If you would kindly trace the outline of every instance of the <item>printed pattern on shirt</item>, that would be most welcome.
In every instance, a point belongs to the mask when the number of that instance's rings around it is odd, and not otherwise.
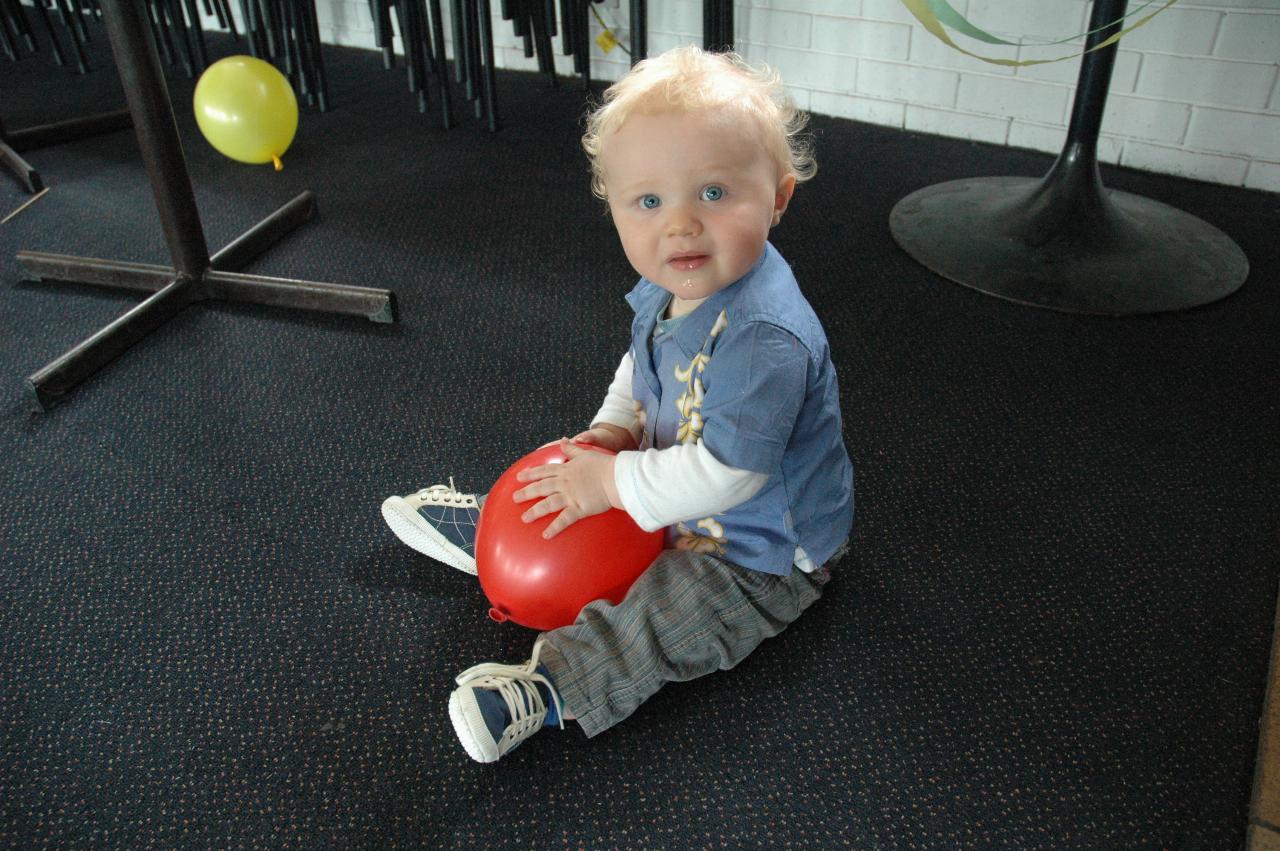
[[[705,351],[699,351],[685,369],[675,364],[674,372],[676,379],[684,383],[687,389],[674,401],[680,416],[676,439],[683,444],[691,444],[699,442],[705,424],[700,410],[704,402],[704,390],[701,376],[712,357]],[[683,522],[676,525],[675,549],[720,555],[725,553],[728,542],[723,525],[712,516],[697,521],[694,528]],[[722,310],[709,333],[708,342],[718,336],[727,326],[727,313]]]
[[[676,549],[722,556],[726,551],[728,540],[724,533],[724,526],[713,517],[704,518],[696,523],[697,528],[703,530],[702,533],[693,531],[685,522],[677,523],[677,537],[672,548]]]
[[[683,369],[677,364],[674,371],[677,380],[685,383],[687,389],[674,401],[680,413],[680,421],[675,438],[682,444],[696,443],[700,439],[704,424],[700,411],[704,401],[704,391],[701,379],[701,374],[711,357],[700,351],[690,363],[687,369]]]

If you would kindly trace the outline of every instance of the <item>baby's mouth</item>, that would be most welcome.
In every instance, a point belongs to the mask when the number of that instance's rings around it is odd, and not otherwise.
[[[686,272],[696,270],[706,263],[709,259],[709,255],[703,254],[682,254],[671,257],[668,262],[671,266],[677,270]]]

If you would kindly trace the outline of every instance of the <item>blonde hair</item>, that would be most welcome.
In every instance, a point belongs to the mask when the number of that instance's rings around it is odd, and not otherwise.
[[[710,53],[690,44],[639,62],[626,76],[606,89],[601,104],[588,115],[582,144],[591,162],[593,194],[604,200],[607,196],[600,156],[605,138],[620,129],[632,113],[651,114],[673,111],[736,110],[757,124],[766,150],[776,164],[781,175],[793,174],[798,182],[810,179],[817,171],[810,138],[803,132],[809,116],[799,110],[783,86],[779,73],[767,66],[753,67],[735,53]]]

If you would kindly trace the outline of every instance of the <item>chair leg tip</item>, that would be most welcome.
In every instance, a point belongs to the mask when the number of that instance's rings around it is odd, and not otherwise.
[[[393,324],[397,322],[398,318],[398,308],[396,299],[393,292],[388,292],[387,298],[379,310],[368,315],[370,321],[381,324]]]
[[[56,399],[50,395],[45,393],[35,382],[29,378],[24,382],[27,392],[27,398],[30,405],[30,409],[32,413],[46,413],[54,404]]]

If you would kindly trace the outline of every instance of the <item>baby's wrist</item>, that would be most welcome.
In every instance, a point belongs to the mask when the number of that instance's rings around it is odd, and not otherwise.
[[[634,435],[629,429],[615,424],[601,422],[592,425],[591,430],[603,434],[611,447],[618,451],[635,448],[636,442]]]
[[[624,509],[620,495],[617,487],[615,478],[616,458],[610,457],[604,469],[603,483],[606,496],[612,508],[620,509]]]

